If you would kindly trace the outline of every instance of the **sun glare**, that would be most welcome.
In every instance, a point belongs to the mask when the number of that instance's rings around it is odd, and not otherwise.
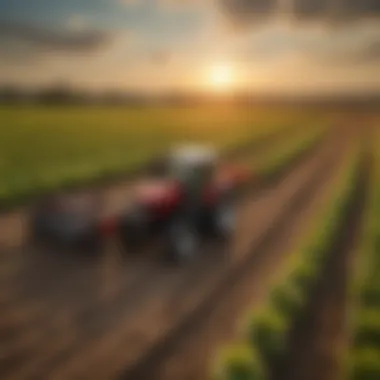
[[[230,66],[226,64],[219,64],[221,65],[216,65],[211,68],[210,73],[210,81],[213,88],[219,91],[224,91],[230,89],[233,84],[234,78],[234,74],[231,66]]]

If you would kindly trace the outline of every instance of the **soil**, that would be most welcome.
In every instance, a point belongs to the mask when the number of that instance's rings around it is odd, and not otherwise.
[[[297,198],[299,189],[305,186],[318,168],[325,170],[347,144],[340,130],[336,134],[324,147],[314,153],[269,190],[263,191],[244,203],[241,208],[241,225],[232,247],[208,247],[193,264],[183,268],[170,268],[164,264],[155,250],[149,250],[149,254],[121,259],[117,246],[110,246],[103,256],[96,258],[83,258],[35,249],[9,251],[1,256],[0,279],[0,304],[3,311],[0,320],[0,379],[82,379],[115,379],[125,367],[138,362],[152,345],[200,305],[235,266],[243,264],[253,247],[259,247],[263,238],[275,223],[286,211],[287,205]],[[278,266],[278,256],[269,250],[264,254],[273,269]],[[259,269],[253,277],[258,276],[262,282],[257,292],[265,296],[266,285]],[[269,271],[263,269],[263,277]]]
[[[307,230],[314,214],[328,198],[335,184],[333,175],[341,168],[342,149],[336,152],[335,165],[330,164],[328,169],[322,166],[323,175],[309,172],[310,178],[314,176],[314,180],[304,193],[298,193],[294,203],[284,215],[283,222],[273,227],[264,244],[256,248],[253,253],[256,259],[239,279],[228,287],[219,301],[210,305],[198,322],[190,321],[186,331],[178,332],[173,339],[164,341],[141,360],[136,366],[122,374],[119,378],[124,380],[131,379],[141,380],[145,379],[160,380],[196,380],[207,379],[219,348],[223,345],[239,339],[240,318],[248,311],[259,309],[265,300],[271,286],[280,273],[285,262],[291,258],[302,232]]]
[[[289,354],[284,365],[274,370],[272,380],[335,380],[340,379],[344,370],[343,365],[343,356],[346,351],[348,332],[349,283],[353,269],[352,264],[360,238],[361,227],[363,219],[366,191],[368,180],[370,163],[368,157],[365,157],[359,177],[357,190],[349,207],[345,210],[346,215],[340,230],[332,244],[330,254],[315,292],[310,299],[310,303],[304,317],[294,327],[289,340]]]

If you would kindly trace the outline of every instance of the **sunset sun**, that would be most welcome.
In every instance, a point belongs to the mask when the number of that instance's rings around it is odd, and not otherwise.
[[[219,64],[211,67],[210,72],[210,81],[211,85],[215,90],[222,91],[228,90],[232,87],[234,80],[234,73],[232,67],[227,64]]]

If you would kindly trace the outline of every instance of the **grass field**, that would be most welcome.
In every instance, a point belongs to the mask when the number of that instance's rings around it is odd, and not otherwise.
[[[250,139],[254,139],[284,127],[304,123],[306,128],[321,121],[323,116],[316,117],[306,112],[283,110],[263,110],[247,108],[216,107],[212,108],[145,108],[97,107],[1,107],[0,112],[0,121],[2,126],[0,130],[0,199],[4,202],[21,198],[26,195],[32,194],[66,185],[73,184],[115,173],[125,172],[141,164],[157,153],[178,142],[199,142],[212,143],[222,149],[231,147]]]

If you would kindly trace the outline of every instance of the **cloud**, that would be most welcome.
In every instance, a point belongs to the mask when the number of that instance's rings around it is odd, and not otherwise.
[[[80,31],[70,30],[63,30],[44,28],[35,25],[11,22],[0,21],[0,44],[9,44],[10,41],[19,44],[39,49],[43,48],[55,51],[82,52],[87,52],[97,50],[108,44],[113,37],[110,33],[97,29]]]
[[[347,47],[343,47],[332,49],[326,49],[326,51],[314,52],[313,57],[322,63],[327,64],[343,65],[348,66],[364,64],[371,64],[373,63],[380,64],[380,40],[360,44],[362,45]]]
[[[271,15],[274,13],[277,5],[277,0],[219,0],[218,2],[220,9],[222,13],[235,28],[244,28],[254,23],[260,22],[267,19]]]
[[[119,1],[122,5],[131,6],[135,6],[139,5],[144,1],[140,0],[119,0]]]
[[[165,65],[169,62],[171,58],[171,54],[169,51],[165,50],[155,50],[153,51],[152,51],[148,54],[150,62],[155,65]]]
[[[367,49],[364,50],[364,54],[363,54],[367,59],[374,60],[379,60],[380,62],[380,40],[376,40],[378,41],[374,41],[367,46]]]
[[[296,17],[302,19],[325,18],[329,17],[328,14],[335,6],[335,4],[342,3],[338,0],[318,0],[320,1],[312,0],[293,0],[292,4],[292,8]]]
[[[75,32],[91,31],[91,29],[87,18],[80,14],[74,13],[67,19],[66,23],[66,27],[68,31]]]
[[[156,0],[158,5],[160,5],[164,8],[171,9],[180,9],[181,7],[186,9],[187,8],[192,7],[199,8],[207,4],[207,0],[160,0]]]
[[[349,22],[358,21],[367,18],[380,18],[380,3],[376,0],[319,0],[321,1],[313,0],[294,0],[294,13],[296,17],[301,20],[317,19],[328,20],[335,22]]]
[[[332,66],[350,67],[355,65],[380,64],[380,30],[373,24],[358,25],[354,27],[331,30],[324,28],[322,24],[307,24],[302,25],[282,23],[278,21],[267,25],[251,34],[247,33],[244,41],[236,51],[236,56],[240,59],[269,65],[286,57],[295,57],[312,65],[334,67]]]
[[[216,0],[221,12],[232,25],[242,28],[251,26],[255,24],[285,11],[291,16],[300,21],[306,21],[315,20],[326,21],[349,22],[361,20],[367,18],[373,18],[380,19],[380,0]]]

